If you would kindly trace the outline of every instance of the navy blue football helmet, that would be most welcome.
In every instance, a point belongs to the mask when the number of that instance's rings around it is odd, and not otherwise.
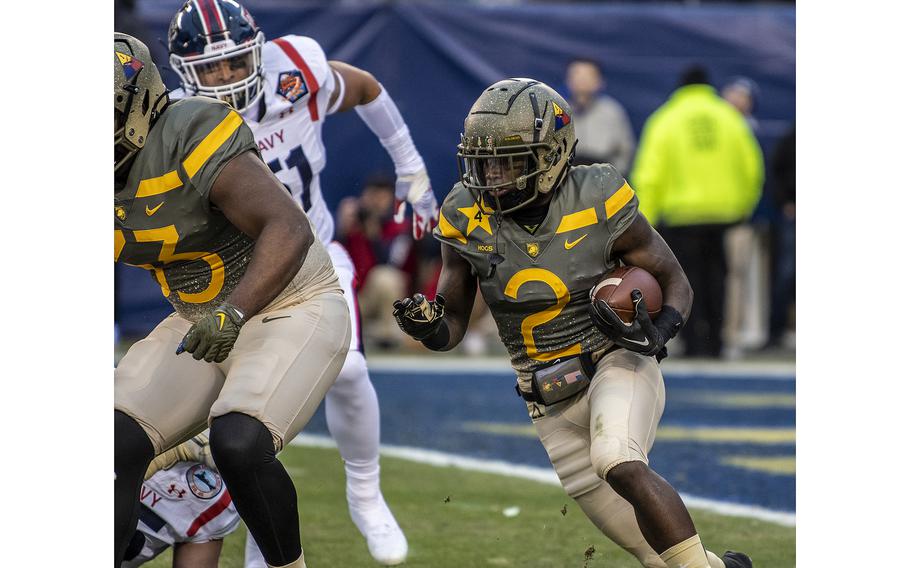
[[[234,0],[188,0],[172,20],[168,34],[168,44],[171,65],[181,77],[182,85],[187,94],[213,97],[225,101],[241,112],[257,103],[262,95],[262,47],[265,42],[265,37],[247,10]]]

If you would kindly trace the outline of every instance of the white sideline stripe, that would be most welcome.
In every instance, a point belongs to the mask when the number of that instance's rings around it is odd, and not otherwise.
[[[409,356],[375,356],[371,355],[368,360],[368,368],[375,371],[392,372],[399,371],[424,373],[430,375],[458,372],[465,373],[514,373],[506,356],[499,357]],[[709,378],[740,378],[744,377],[774,380],[793,380],[796,373],[795,362],[780,362],[750,361],[731,362],[703,360],[680,360],[672,361],[672,357],[660,365],[665,375],[696,374]]]
[[[454,467],[460,469],[519,478],[556,486],[561,486],[556,473],[552,469],[516,464],[498,460],[487,460],[404,446],[380,445],[380,453],[383,455],[438,467]],[[752,518],[791,528],[796,526],[796,514],[792,513],[767,509],[761,507],[725,502],[684,494],[679,494],[686,505],[693,508],[728,516]],[[293,440],[290,445],[326,448],[337,448],[335,442],[329,436],[306,434],[301,433]]]

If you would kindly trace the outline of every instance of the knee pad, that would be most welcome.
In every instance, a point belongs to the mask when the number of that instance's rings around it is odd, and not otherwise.
[[[606,480],[608,473],[619,464],[631,461],[640,461],[647,464],[647,460],[644,454],[632,440],[613,436],[603,436],[592,440],[590,458],[594,469],[599,478]]]
[[[276,450],[272,434],[261,421],[242,413],[233,412],[214,418],[212,421],[209,438],[213,459],[221,472],[240,472],[257,469],[263,465],[276,459]]]

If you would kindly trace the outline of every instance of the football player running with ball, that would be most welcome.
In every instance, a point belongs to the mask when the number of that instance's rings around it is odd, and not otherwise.
[[[339,377],[326,396],[326,423],[345,463],[347,499],[351,518],[367,540],[369,551],[378,562],[391,565],[405,561],[408,543],[381,494],[379,472],[379,406],[361,347],[354,287],[354,267],[347,251],[333,239],[334,221],[321,192],[319,175],[327,161],[321,132],[328,115],[354,109],[383,145],[394,162],[396,173],[396,220],[403,220],[407,201],[413,206],[413,236],[419,239],[434,226],[439,212],[423,161],[396,106],[383,86],[369,73],[340,61],[328,61],[320,45],[311,38],[291,34],[267,42],[249,11],[235,2],[222,0],[190,0],[172,19],[168,37],[171,65],[181,77],[183,87],[170,96],[202,95],[222,99],[238,110],[252,130],[264,160],[315,224],[316,234],[328,250],[350,306],[353,333],[349,352]]]
[[[673,487],[649,467],[647,459],[664,406],[664,385],[658,362],[666,344],[684,323],[693,297],[686,275],[663,240],[638,212],[635,192],[611,164],[571,167],[576,142],[572,112],[565,100],[546,84],[529,79],[507,79],[488,87],[469,110],[458,151],[461,179],[444,200],[435,235],[442,243],[443,266],[435,301],[417,295],[395,302],[394,312],[401,329],[434,351],[450,350],[463,338],[478,285],[493,315],[518,377],[517,391],[525,400],[532,421],[564,488],[599,530],[647,567],[692,568],[751,568],[751,561],[744,554],[727,552],[722,559],[704,549],[689,513]],[[591,304],[589,290],[621,263],[642,267],[656,277],[663,290],[664,306],[652,325],[644,298],[636,297],[637,316],[628,327],[604,304]]]
[[[147,47],[130,35],[114,34],[115,181],[114,208],[114,260],[148,269],[175,310],[144,339],[133,345],[115,369],[115,566],[119,566],[136,528],[143,475],[153,458],[210,426],[211,454],[236,506],[270,566],[303,567],[295,487],[275,454],[304,427],[342,368],[351,338],[348,307],[328,255],[306,216],[260,158],[254,137],[238,113],[225,103],[200,96],[172,103]]]

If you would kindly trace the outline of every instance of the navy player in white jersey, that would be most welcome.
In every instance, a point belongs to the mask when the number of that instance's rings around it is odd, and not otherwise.
[[[353,287],[354,271],[352,260],[341,245],[333,241],[334,221],[321,192],[319,176],[327,161],[321,134],[323,123],[330,114],[354,109],[387,150],[396,170],[396,218],[403,221],[407,202],[412,205],[413,235],[418,239],[434,228],[439,211],[423,161],[396,106],[382,85],[370,73],[339,61],[328,61],[320,45],[309,37],[290,35],[267,41],[248,10],[232,0],[188,0],[172,20],[168,36],[171,65],[182,78],[182,86],[171,98],[198,95],[219,98],[236,108],[253,131],[264,161],[307,213],[321,241],[326,245],[349,303],[353,327],[352,342],[343,369],[326,397],[327,424],[345,462],[348,506],[352,519],[366,539],[371,555],[380,563],[391,565],[405,561],[408,543],[384,500],[379,487],[379,406],[360,347],[359,323]]]

